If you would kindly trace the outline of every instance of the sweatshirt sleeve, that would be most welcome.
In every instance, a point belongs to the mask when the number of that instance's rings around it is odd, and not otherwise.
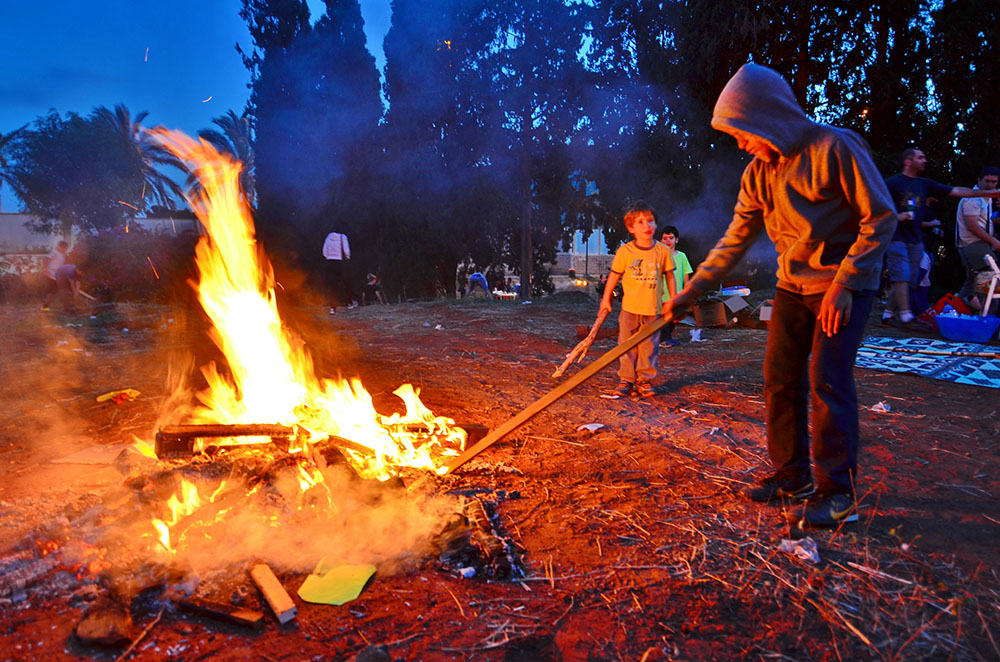
[[[690,282],[690,287],[702,294],[714,290],[717,286],[743,257],[759,236],[764,226],[764,214],[757,190],[759,178],[759,169],[764,164],[756,159],[746,167],[741,180],[741,186],[734,212],[733,218],[724,235],[698,267]]]
[[[847,200],[859,220],[857,238],[842,261],[834,280],[836,284],[857,291],[870,287],[880,270],[884,253],[895,231],[897,222],[893,200],[883,179],[872,161],[868,147],[861,138],[850,132],[844,132],[844,140],[839,142],[835,152],[839,167],[840,182]]]

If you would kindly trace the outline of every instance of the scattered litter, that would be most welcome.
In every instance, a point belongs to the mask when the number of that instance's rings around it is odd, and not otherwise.
[[[820,558],[816,541],[810,537],[806,537],[799,540],[782,539],[779,548],[780,551],[794,555],[804,561],[815,564],[820,563]]]
[[[342,605],[357,598],[376,571],[376,566],[369,564],[356,565],[340,564],[329,564],[324,557],[318,564],[312,574],[307,577],[299,589],[298,594],[304,601],[313,603],[324,604]]]
[[[428,327],[428,328],[432,325],[428,322],[424,322],[423,325],[423,327]]]
[[[719,428],[717,427],[712,427],[709,432],[709,435],[712,436],[716,434],[719,430]]]
[[[126,401],[133,401],[141,394],[138,390],[130,388],[126,388],[105,393],[96,397],[96,402],[102,402],[110,400],[117,404]]]
[[[438,324],[434,326],[435,331],[436,330],[443,330],[444,327],[440,324]]]
[[[127,328],[122,328],[122,333],[126,333],[130,330]]]
[[[615,394],[600,394],[599,398],[600,397],[606,399],[619,399],[620,397],[619,395]]]
[[[679,408],[679,411],[693,415],[697,416],[699,413],[698,411],[681,408]]]
[[[522,302],[523,305],[527,305],[532,304],[532,302],[531,300],[527,300]]]
[[[690,338],[691,342],[707,342],[701,338],[701,328],[694,328],[690,330]]]
[[[890,404],[884,401],[881,401],[876,404],[870,408],[871,411],[879,413],[887,413],[891,411],[891,407]]]
[[[578,431],[586,430],[593,433],[602,428],[605,427],[603,424],[597,423],[589,423],[587,424],[583,424],[578,427],[577,430]]]
[[[476,573],[476,567],[465,567],[458,569],[458,573],[464,578],[469,578],[473,577]]]
[[[96,320],[97,318],[97,316],[95,315],[90,315],[90,319],[92,320]]]
[[[56,343],[56,345],[57,347],[69,344],[69,341],[67,340],[61,340]]]

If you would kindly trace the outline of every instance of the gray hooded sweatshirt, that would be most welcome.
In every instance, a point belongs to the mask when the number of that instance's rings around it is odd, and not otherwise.
[[[724,131],[735,129],[766,139],[781,155],[771,163],[756,157],[745,169],[731,225],[692,277],[691,286],[700,293],[711,292],[740,259],[765,228],[778,251],[778,287],[805,295],[824,293],[834,282],[852,290],[877,289],[883,254],[892,236],[897,222],[892,199],[865,143],[854,131],[813,123],[798,104],[788,83],[772,69],[747,63],[728,82],[715,105],[712,127]]]

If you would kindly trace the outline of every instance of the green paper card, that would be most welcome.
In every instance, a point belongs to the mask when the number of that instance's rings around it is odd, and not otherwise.
[[[370,564],[358,565],[339,564],[331,565],[323,558],[313,572],[305,580],[298,590],[298,595],[306,602],[322,604],[342,605],[357,598],[376,571],[376,567]]]

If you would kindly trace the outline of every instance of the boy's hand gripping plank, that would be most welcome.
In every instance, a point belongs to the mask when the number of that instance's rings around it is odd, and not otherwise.
[[[589,333],[583,340],[578,343],[552,375],[553,379],[561,376],[569,366],[575,361],[582,361],[594,340],[596,339],[598,332],[610,311],[602,311],[598,315]]]
[[[596,359],[580,371],[494,430],[446,466],[445,474],[450,473],[508,434],[582,383],[672,321],[673,317],[661,316],[643,326],[631,337]]]

